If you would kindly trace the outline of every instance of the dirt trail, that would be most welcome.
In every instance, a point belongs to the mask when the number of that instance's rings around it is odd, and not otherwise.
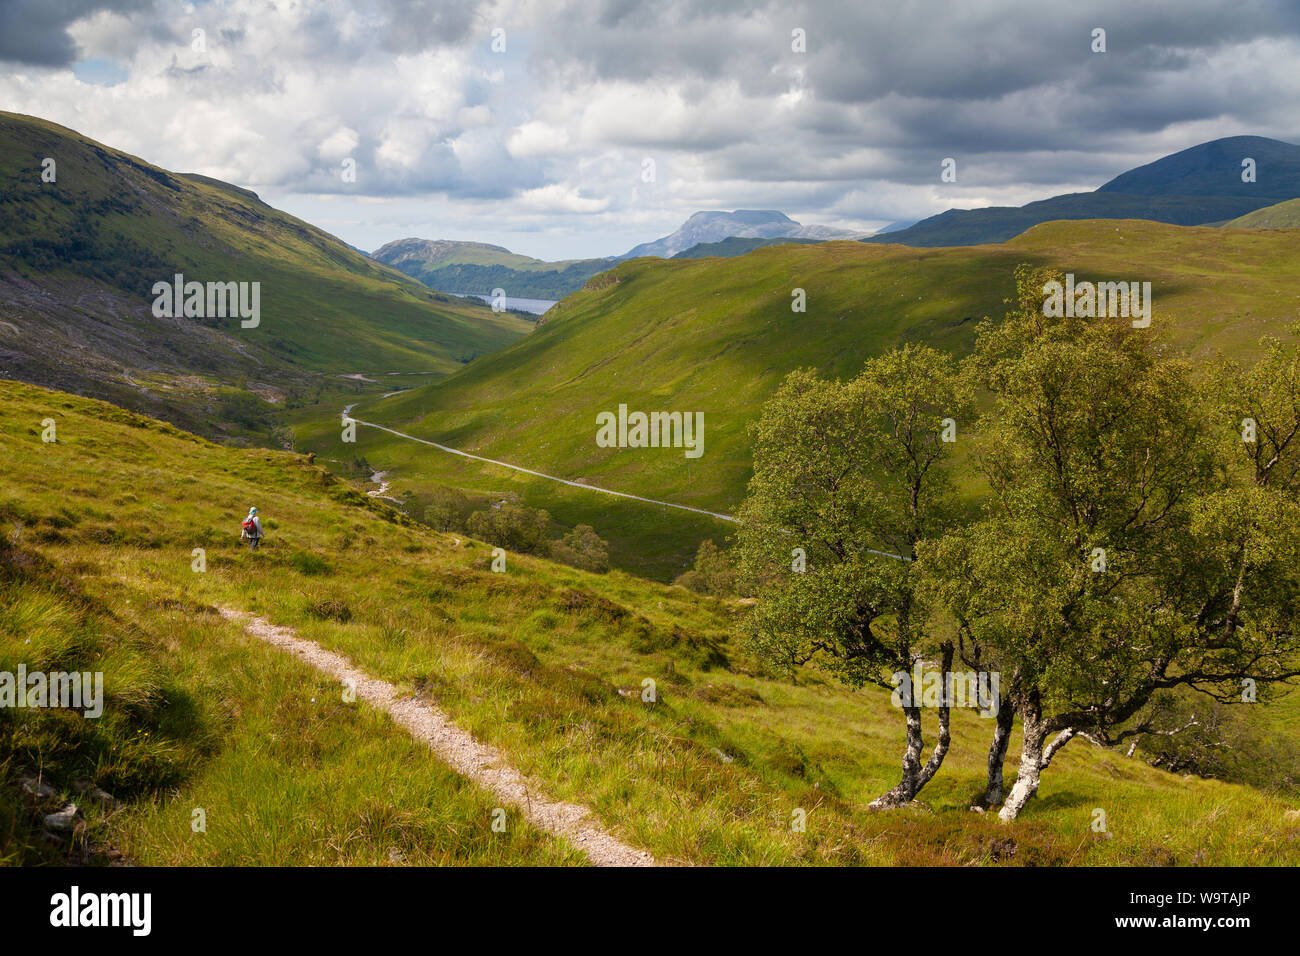
[[[354,689],[358,698],[388,713],[396,723],[417,739],[426,743],[435,754],[458,773],[490,791],[504,803],[516,807],[534,826],[570,841],[596,866],[653,866],[655,861],[648,852],[632,848],[601,829],[585,806],[549,800],[539,788],[506,762],[503,755],[494,748],[481,743],[455,724],[437,707],[399,694],[395,686],[358,670],[344,657],[327,650],[315,642],[298,637],[291,628],[277,626],[245,612],[221,608],[222,617],[242,624],[247,633],[289,653]]]

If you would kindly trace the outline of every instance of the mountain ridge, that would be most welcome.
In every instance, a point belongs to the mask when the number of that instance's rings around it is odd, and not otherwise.
[[[38,117],[0,111],[0,177],[8,185],[0,211],[0,369],[8,377],[105,399],[209,435],[235,435],[266,426],[275,405],[319,387],[323,376],[379,370],[446,372],[527,332],[528,323],[430,290],[364,255],[322,230],[265,204],[253,191],[197,174],[174,173]],[[178,275],[195,282],[257,284],[260,305],[256,321],[244,326],[239,317],[159,314],[153,289]],[[47,157],[54,159],[51,182],[42,177]]]
[[[1008,241],[1034,225],[1055,220],[1140,219],[1190,226],[1224,222],[1287,199],[1300,197],[1300,146],[1259,136],[1236,136],[1201,143],[1116,175],[1093,192],[1063,194],[1016,207],[984,207],[970,210],[950,209],[905,228],[864,238],[863,242],[929,247],[976,245]],[[1254,182],[1242,182],[1244,158],[1256,160]]]

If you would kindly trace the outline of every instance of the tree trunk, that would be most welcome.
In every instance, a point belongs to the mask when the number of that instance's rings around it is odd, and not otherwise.
[[[920,791],[933,777],[943,762],[950,745],[950,716],[952,692],[950,676],[955,648],[949,643],[942,646],[941,670],[943,677],[943,698],[938,711],[939,724],[938,735],[935,747],[925,765],[920,772],[915,793]]]
[[[1014,821],[1028,801],[1038,790],[1044,755],[1044,744],[1047,732],[1041,713],[1041,700],[1037,692],[1032,692],[1026,700],[1022,711],[1023,731],[1023,740],[1021,757],[1017,778],[999,814],[999,818],[1004,822]]]
[[[1056,753],[1072,739],[1075,737],[1077,732],[1075,728],[1064,728],[1053,740],[1046,748],[1040,763],[1040,770],[1046,768],[1051,762]]]
[[[895,808],[910,802],[919,790],[919,779],[921,770],[920,759],[923,744],[920,707],[912,705],[903,708],[906,719],[907,742],[902,764],[902,778],[896,786],[870,803],[868,808],[874,810]]]
[[[995,726],[987,763],[987,784],[982,804],[989,808],[1001,805],[1005,797],[1003,772],[1006,755],[1013,728],[1015,709],[1006,701],[1001,701],[995,720]]]
[[[939,725],[938,736],[934,749],[923,767],[920,761],[923,745],[919,688],[912,688],[912,706],[904,707],[907,729],[907,743],[903,759],[902,779],[898,785],[869,804],[869,809],[890,809],[900,807],[911,801],[933,777],[943,762],[950,745],[950,713],[951,693],[949,681],[954,653],[954,646],[946,643],[942,648],[941,671],[944,683],[944,691],[938,711]]]

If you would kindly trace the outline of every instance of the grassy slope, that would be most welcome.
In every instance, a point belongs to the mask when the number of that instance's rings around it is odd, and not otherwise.
[[[0,324],[0,347],[6,350],[6,366],[30,381],[53,382],[123,401],[122,378],[151,379],[154,399],[171,387],[175,405],[188,402],[178,379],[192,372],[214,383],[238,384],[247,376],[274,383],[319,372],[450,371],[525,334],[530,324],[514,316],[493,314],[486,306],[436,294],[399,273],[360,254],[326,233],[262,203],[251,192],[203,177],[172,174],[51,123],[18,114],[0,113],[0,177],[7,185],[0,220],[0,302],[11,325]],[[261,282],[261,322],[257,328],[242,329],[238,319],[212,320],[157,320],[150,315],[153,282],[169,280],[179,271],[189,280]],[[57,160],[57,183],[40,182],[42,157]],[[68,333],[79,347],[96,340],[88,353],[59,344]],[[57,308],[43,306],[52,296]]]
[[[893,783],[901,740],[899,714],[878,691],[852,692],[812,676],[796,684],[764,675],[732,637],[739,608],[623,575],[593,576],[537,560],[510,557],[505,575],[489,572],[487,548],[413,526],[290,453],[225,449],[104,404],[14,383],[0,383],[0,437],[6,461],[0,504],[6,535],[44,555],[68,584],[18,584],[20,603],[5,627],[4,660],[26,659],[71,632],[21,607],[78,591],[92,604],[89,639],[76,648],[40,652],[43,661],[102,662],[118,720],[132,698],[142,703],[111,740],[150,730],[152,742],[133,745],[173,770],[161,786],[132,761],[61,753],[54,743],[76,739],[80,722],[47,731],[43,747],[12,746],[0,759],[7,780],[41,760],[61,787],[86,770],[134,801],[115,816],[92,815],[92,838],[147,862],[385,862],[390,845],[411,861],[542,862],[573,858],[514,822],[507,840],[486,835],[488,807],[377,716],[336,702],[335,689],[202,611],[216,605],[251,609],[351,657],[363,668],[427,696],[559,796],[588,803],[608,826],[669,862],[981,863],[1008,859],[1016,863],[1294,863],[1300,860],[1300,824],[1284,816],[1291,803],[1244,787],[1172,776],[1082,743],[1063,750],[1023,819],[1010,830],[965,810],[982,779],[989,725],[965,710],[956,714],[953,751],[925,798],[935,812],[874,815],[862,810],[867,799]],[[23,858],[24,819],[7,784],[0,805],[0,854]],[[255,501],[270,535],[256,556],[237,548],[237,518]],[[340,624],[312,610],[327,599],[348,605],[352,619]],[[1096,806],[1105,808],[1114,839],[1099,839],[1088,827]],[[209,811],[206,840],[186,829],[195,806]],[[641,704],[638,691],[647,676],[658,682],[659,704]],[[41,443],[39,421],[57,419],[59,444]],[[809,810],[807,833],[790,832],[791,811]],[[206,548],[207,572],[191,570],[194,547]],[[113,650],[130,635],[131,657]]]
[[[1013,268],[1020,262],[1053,265],[1083,278],[1152,281],[1157,318],[1170,324],[1176,341],[1195,354],[1251,354],[1260,335],[1294,321],[1298,297],[1290,282],[1300,254],[1287,234],[1176,227],[1141,221],[1047,223],[1004,245],[933,250],[843,242],[767,247],[735,260],[635,260],[621,265],[557,307],[536,333],[440,382],[378,403],[362,403],[356,414],[424,437],[524,466],[606,487],[729,513],[742,498],[749,473],[747,427],[787,371],[809,365],[831,376],[852,376],[866,358],[903,341],[921,341],[960,352],[970,347],[979,317],[1000,315],[1013,288]],[[431,480],[485,492],[517,491],[567,524],[589,522],[611,541],[615,562],[664,579],[680,571],[702,537],[726,535],[727,525],[651,506],[634,505],[465,461],[363,428],[356,448],[378,467],[394,467],[395,488],[419,493]],[[596,414],[624,402],[632,409],[705,412],[705,456],[692,462],[676,449],[601,449],[594,444]],[[347,453],[334,421],[299,429],[300,444],[336,458]],[[806,289],[808,312],[791,313],[791,289]]]
[[[1227,228],[1300,229],[1300,199],[1293,199],[1260,209],[1222,224]]]
[[[671,258],[694,259],[713,257],[733,257],[745,254],[756,249],[774,245],[797,244],[814,244],[820,240],[785,237],[757,238],[745,238],[732,236],[716,242],[700,243],[679,253]]]
[[[159,605],[150,589],[122,581],[105,603],[72,601],[40,579],[1,582],[0,668],[12,671],[18,661],[62,670],[79,667],[106,672],[107,714],[85,735],[85,721],[55,713],[0,719],[0,864],[104,862],[115,851],[135,863],[150,865],[370,865],[401,861],[417,864],[548,864],[580,861],[578,854],[538,833],[512,811],[505,834],[495,835],[487,828],[494,802],[426,755],[423,748],[374,712],[341,701],[337,686],[198,607]],[[66,844],[50,844],[39,834],[38,818],[71,802],[82,806],[88,829]],[[37,772],[60,793],[45,803],[17,797],[20,771]],[[75,792],[78,779],[90,779],[127,805],[115,812]],[[190,829],[195,807],[206,813],[206,833]]]

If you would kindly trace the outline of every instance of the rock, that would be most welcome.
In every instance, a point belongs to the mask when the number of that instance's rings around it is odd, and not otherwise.
[[[980,813],[984,813],[986,812],[984,807],[977,805],[973,805],[969,807],[970,812]]]
[[[56,793],[55,789],[47,783],[35,777],[25,776],[20,779],[21,790],[39,799],[48,799],[54,797]]]
[[[989,845],[989,854],[992,862],[1001,862],[1011,859],[1016,855],[1018,848],[1016,841],[1009,837],[1001,837],[993,840]]]
[[[74,829],[80,810],[76,804],[68,804],[63,810],[44,816],[44,825],[50,830],[67,832]]]

